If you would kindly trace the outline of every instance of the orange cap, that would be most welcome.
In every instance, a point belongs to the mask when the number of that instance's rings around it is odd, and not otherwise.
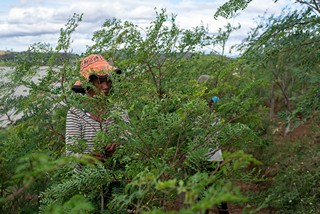
[[[118,69],[114,67],[109,64],[101,55],[92,54],[82,59],[80,67],[80,74],[87,79],[92,75],[103,76],[107,75],[111,72],[109,71],[114,71]]]
[[[119,74],[121,73],[121,70],[117,68],[110,65],[101,55],[95,54],[91,54],[81,60],[80,71],[81,76],[82,76],[87,80],[92,76],[103,77],[107,76],[111,71],[114,71]],[[79,79],[74,85],[72,88],[73,91],[81,93],[84,93],[85,91]]]

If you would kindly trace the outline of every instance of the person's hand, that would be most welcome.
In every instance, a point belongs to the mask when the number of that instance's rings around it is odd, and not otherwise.
[[[91,155],[91,156],[102,162],[106,161],[105,160],[105,158],[103,154],[98,153],[94,153],[92,154]]]
[[[116,149],[121,143],[111,143],[113,144],[109,144],[104,147],[105,154],[107,157],[111,157],[115,151]]]

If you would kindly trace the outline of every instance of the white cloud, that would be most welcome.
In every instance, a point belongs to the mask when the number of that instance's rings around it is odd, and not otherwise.
[[[26,24],[39,23],[51,21],[54,17],[53,15],[55,10],[51,8],[38,7],[34,7],[32,8],[15,8],[11,9],[8,15],[8,19],[7,20],[9,24],[17,24],[22,23]]]
[[[279,1],[276,7],[272,0],[262,2],[255,0],[233,20],[226,20],[222,18],[215,20],[213,17],[215,10],[226,1],[198,0],[168,0],[162,1],[140,0],[103,0],[45,0],[23,0],[15,1],[8,8],[8,4],[0,3],[0,7],[3,6],[2,11],[6,11],[0,15],[0,50],[7,49],[17,51],[27,50],[30,45],[36,42],[46,42],[55,45],[59,37],[60,28],[64,27],[67,22],[74,13],[83,14],[83,19],[74,35],[72,47],[74,52],[80,53],[86,50],[86,45],[90,45],[93,32],[99,30],[103,22],[108,18],[114,17],[119,19],[131,21],[143,27],[147,26],[155,17],[155,9],[166,8],[168,14],[172,13],[177,15],[176,22],[182,28],[190,28],[198,26],[202,24],[209,27],[211,33],[214,34],[221,28],[229,22],[235,25],[241,24],[242,28],[239,32],[235,32],[231,37],[229,42],[241,42],[241,38],[245,38],[248,30],[256,25],[253,20],[264,13],[267,8],[269,8],[269,13],[276,12],[280,14],[282,8],[289,0]]]

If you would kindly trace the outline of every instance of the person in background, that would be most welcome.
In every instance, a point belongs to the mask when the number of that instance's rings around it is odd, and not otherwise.
[[[89,155],[101,161],[104,161],[106,157],[110,157],[115,151],[120,142],[111,142],[103,147],[103,152],[97,152],[94,148],[94,139],[98,131],[102,131],[108,134],[110,130],[107,128],[115,122],[112,118],[104,118],[101,116],[108,111],[106,103],[102,104],[91,98],[108,96],[112,87],[112,82],[109,75],[113,72],[116,74],[121,74],[121,70],[110,65],[101,55],[91,54],[81,60],[80,73],[82,80],[77,81],[73,86],[72,89],[75,93],[79,93],[87,96],[86,103],[82,103],[82,108],[72,107],[68,110],[66,121],[66,156],[72,155],[80,158],[84,154]],[[78,165],[75,169],[76,174],[77,173],[81,172],[82,165]],[[122,119],[128,122],[128,118],[125,114]],[[97,111],[92,111],[94,109]]]
[[[201,84],[205,84],[206,88],[207,87],[209,91],[217,86],[217,80],[212,77],[208,75],[201,75],[198,79],[198,83]],[[209,107],[211,112],[213,111],[214,105],[218,103],[220,100],[220,99],[219,95],[216,95],[207,100],[208,104]]]
[[[221,163],[223,161],[222,150],[219,148],[209,148],[208,152],[206,155],[206,161],[211,162],[217,162]],[[208,88],[209,91],[217,86],[217,81],[212,77],[208,75],[201,75],[198,79],[198,83],[201,84],[205,84]],[[214,110],[214,106],[220,101],[220,97],[216,95],[212,97],[211,97],[209,101],[208,100],[208,104],[211,114]],[[226,202],[222,202],[217,208],[219,214],[229,214],[228,207]],[[211,125],[220,124],[219,119],[218,117],[218,121]],[[206,213],[210,213],[209,209],[208,211],[207,209]],[[220,168],[218,165],[218,172]]]
[[[220,102],[220,98],[217,96],[213,96],[211,99],[212,103],[214,104],[218,102],[219,100]]]

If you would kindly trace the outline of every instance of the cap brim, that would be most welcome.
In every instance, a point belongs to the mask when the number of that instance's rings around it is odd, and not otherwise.
[[[82,87],[82,85],[80,81],[78,81],[72,86],[72,90],[76,93],[80,93],[83,94],[87,91]],[[89,80],[91,77],[95,77],[93,76],[100,78],[107,77],[108,75],[109,74],[102,75],[96,74],[92,74],[89,76]],[[116,69],[113,71],[117,74],[122,74],[122,70],[118,69]]]
[[[117,73],[115,74],[122,74],[122,70],[121,70],[117,68],[118,69],[116,69],[113,71]]]
[[[109,73],[107,74],[102,74],[96,73],[98,74],[90,74],[88,78],[90,81],[92,77],[94,77],[103,78],[108,77]],[[116,69],[112,71],[119,75],[122,74],[122,70],[116,68]]]
[[[72,89],[75,93],[79,93],[84,94],[85,93],[85,89],[81,86],[75,85],[72,87]]]

